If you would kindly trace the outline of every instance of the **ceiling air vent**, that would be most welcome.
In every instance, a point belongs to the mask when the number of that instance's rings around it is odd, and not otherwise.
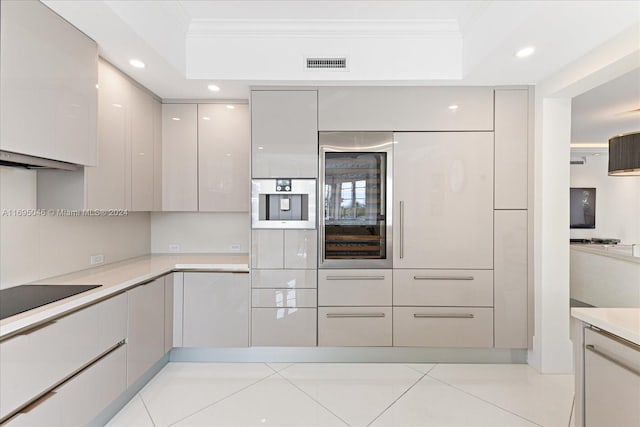
[[[346,57],[324,58],[314,58],[306,58],[306,69],[318,69],[341,70],[346,70]]]

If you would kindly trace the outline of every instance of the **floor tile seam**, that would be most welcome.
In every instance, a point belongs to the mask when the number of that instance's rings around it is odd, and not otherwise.
[[[386,412],[394,405],[413,388],[428,374],[424,373],[423,373],[421,377],[416,380],[409,388],[402,393],[372,420],[367,424],[367,427],[371,426],[372,424]]]
[[[413,366],[408,366],[411,364],[402,364],[402,365],[419,373],[425,375],[423,374],[427,374],[433,370],[437,364],[432,364],[435,366],[433,366],[426,371],[428,372],[424,372],[412,367]]]
[[[574,394],[572,402],[571,409],[569,415],[569,421],[567,427],[570,427],[573,419],[574,415],[575,402],[576,398],[575,394]]]
[[[156,427],[156,424],[147,405],[142,396],[139,392],[136,396],[139,397],[140,400],[148,416],[151,421],[153,426]]]
[[[347,422],[343,418],[336,414],[330,409],[323,404],[301,388],[287,378],[283,376],[280,372],[275,373],[288,383],[301,392],[309,398],[314,402],[326,410],[347,426],[352,426]]]
[[[543,425],[511,410],[503,407],[491,401],[487,400],[472,393],[466,390],[456,386],[438,378],[429,375],[425,375],[430,378],[444,385],[448,386],[466,394],[469,396],[488,404],[503,411],[511,414],[520,418],[537,426],[544,427]]]
[[[241,388],[197,410],[167,425],[167,427],[173,426],[217,404],[225,400],[242,392],[255,385],[272,377],[278,373],[276,372],[271,374]]]

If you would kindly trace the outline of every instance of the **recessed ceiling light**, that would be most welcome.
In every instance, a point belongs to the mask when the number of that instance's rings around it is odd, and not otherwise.
[[[122,105],[121,104],[113,103],[112,106],[118,108],[122,108]]]
[[[236,106],[232,105],[228,104],[230,105],[226,105],[226,108],[232,110],[236,108],[234,107]]]
[[[454,104],[452,106],[451,104],[448,108],[453,111],[457,110],[459,107],[458,105]]]
[[[535,47],[533,46],[528,46],[518,50],[515,54],[515,56],[519,58],[523,58],[527,57],[531,55],[535,52]]]
[[[217,85],[211,84],[207,86],[210,91],[216,92],[220,91],[220,89]]]
[[[258,150],[262,150],[265,148],[262,146],[258,146],[258,148],[257,146]]]
[[[131,66],[135,67],[136,68],[145,68],[145,63],[138,59],[131,59],[129,62]]]
[[[99,84],[96,84],[95,87],[97,89],[99,89]]]
[[[210,117],[206,116],[203,116],[202,119],[207,121],[211,120]]]
[[[178,117],[172,117],[172,120],[176,121],[180,121],[181,119]]]

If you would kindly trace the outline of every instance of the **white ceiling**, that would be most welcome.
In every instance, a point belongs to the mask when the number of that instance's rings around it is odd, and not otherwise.
[[[251,85],[283,84],[290,85],[490,85],[536,84],[628,28],[640,25],[640,1],[351,1],[347,0],[231,1],[143,0],[113,1],[41,0],[97,42],[102,56],[164,99],[247,99]],[[640,106],[637,95],[640,90],[637,73],[628,77],[617,89],[597,88],[575,99],[573,141],[600,143],[610,130],[599,125],[606,122],[614,126],[633,124],[633,115],[615,116]],[[306,56],[347,56],[348,71],[305,71],[302,64]],[[516,59],[515,50],[533,44],[537,51],[528,59]],[[131,58],[141,59],[148,65],[142,70],[131,67],[128,62]],[[206,89],[212,82],[222,88],[217,94]]]

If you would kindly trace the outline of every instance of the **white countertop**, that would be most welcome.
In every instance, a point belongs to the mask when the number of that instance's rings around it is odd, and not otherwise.
[[[608,245],[586,244],[571,244],[570,249],[617,259],[633,263],[640,264],[640,257],[636,257],[632,256],[632,245]]]
[[[18,314],[0,321],[0,339],[16,332],[47,321],[120,292],[141,283],[176,270],[227,272],[249,272],[248,259],[248,254],[152,254],[76,272],[37,281],[31,284],[98,284],[102,286],[77,295]]]
[[[571,308],[571,315],[584,322],[634,343],[640,346],[640,308]]]

